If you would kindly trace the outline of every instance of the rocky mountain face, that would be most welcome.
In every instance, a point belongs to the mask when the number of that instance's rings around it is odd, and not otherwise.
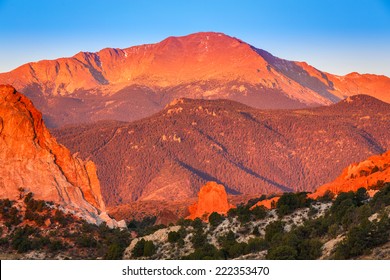
[[[54,131],[57,138],[73,152],[78,152],[82,157],[91,159],[97,164],[99,177],[101,181],[103,197],[109,206],[131,204],[135,202],[162,201],[166,202],[181,201],[196,197],[199,190],[207,181],[214,181],[225,186],[227,194],[254,195],[281,193],[288,191],[312,191],[324,184],[333,180],[349,164],[363,160],[372,155],[382,153],[390,149],[390,105],[369,96],[360,95],[348,98],[334,105],[302,110],[258,110],[233,101],[223,100],[202,100],[178,99],[167,106],[163,111],[148,118],[130,123],[120,122],[98,122],[93,124],[70,127]]]
[[[40,112],[35,108],[30,100],[18,92],[11,86],[0,86],[0,198],[16,199],[21,192],[32,192],[35,198],[48,201],[52,201],[79,215],[90,222],[100,223],[104,220],[109,223],[114,223],[105,212],[105,205],[101,194],[100,185],[96,172],[96,165],[91,161],[85,162],[76,156],[72,155],[68,149],[58,143],[45,126]]]
[[[278,58],[263,50],[254,47],[238,39],[219,33],[206,32],[180,37],[170,37],[158,43],[131,47],[124,49],[107,48],[95,53],[81,52],[72,57],[28,63],[10,72],[0,74],[0,83],[11,84],[29,97],[44,114],[45,121],[51,127],[57,127],[65,124],[87,122],[109,119],[127,121],[143,118],[157,112],[174,99],[180,97],[214,99],[224,98],[237,101],[258,108],[301,108],[309,106],[329,105],[349,96],[359,94],[367,94],[390,103],[390,78],[383,76],[353,73],[345,76],[338,76],[323,72],[303,62],[290,61]]]
[[[218,184],[215,182],[209,182],[201,188],[198,194],[198,201],[189,207],[190,215],[186,218],[191,219],[200,218],[207,221],[211,213],[215,212],[226,215],[229,209],[236,207],[228,202],[227,194],[223,185]]]
[[[333,181],[323,185],[317,189],[314,193],[309,196],[312,198],[316,198],[322,196],[329,191],[335,194],[342,192],[352,191],[356,192],[359,188],[363,187],[369,190],[369,193],[373,194],[382,187],[385,182],[390,182],[390,150],[380,155],[375,155],[365,160],[358,163],[353,163],[343,170],[339,177],[338,177]]]

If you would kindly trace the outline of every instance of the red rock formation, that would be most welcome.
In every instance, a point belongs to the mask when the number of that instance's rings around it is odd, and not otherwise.
[[[373,186],[377,185],[378,181],[386,182],[390,182],[390,151],[380,155],[373,156],[366,160],[359,163],[353,164],[344,169],[341,175],[332,182],[326,184],[318,188],[314,193],[309,195],[309,197],[314,199],[324,195],[328,191],[337,194],[341,192],[356,191],[362,187],[369,189]],[[374,194],[376,192],[372,191],[368,193]]]
[[[221,214],[227,214],[228,210],[235,207],[235,206],[228,203],[227,196],[224,186],[220,185],[215,182],[209,182],[201,188],[198,194],[198,201],[189,207],[190,216],[187,217],[187,219],[191,219],[200,218],[207,221],[210,214],[214,212]]]
[[[249,209],[252,210],[258,206],[262,206],[268,209],[271,209],[276,207],[276,204],[280,197],[274,197],[272,198],[263,200],[258,202],[253,206]]]
[[[41,114],[33,105],[31,101],[10,86],[0,86],[0,198],[14,199],[18,197],[18,188],[24,188],[26,192],[32,192],[35,198],[58,203],[67,209],[76,212],[89,221],[98,223],[103,220],[98,216],[106,210],[101,194],[99,181],[97,177],[95,164],[91,161],[85,162],[71,154],[69,150],[56,142],[44,125]],[[109,222],[109,217],[103,218]]]

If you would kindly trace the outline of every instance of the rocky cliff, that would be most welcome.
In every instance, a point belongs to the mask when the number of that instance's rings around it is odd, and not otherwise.
[[[105,213],[105,206],[102,197],[94,163],[90,161],[85,162],[76,156],[72,155],[68,149],[62,145],[58,144],[55,138],[51,136],[44,123],[40,112],[35,108],[30,100],[16,91],[13,87],[1,85],[0,91],[0,198],[6,198],[13,199],[17,198],[21,189],[27,192],[32,192],[35,198],[47,201],[52,201],[61,205],[66,209],[77,214],[90,222],[99,223],[105,220],[112,226],[114,222]]]

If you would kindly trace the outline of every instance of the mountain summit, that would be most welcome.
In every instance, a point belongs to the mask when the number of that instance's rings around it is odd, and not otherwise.
[[[280,59],[265,51],[254,47],[240,40],[221,33],[202,32],[180,37],[170,37],[156,44],[150,44],[121,49],[107,48],[95,53],[81,52],[72,57],[41,61],[23,65],[11,72],[0,74],[0,83],[11,84],[31,98],[38,108],[44,112],[44,117],[49,126],[59,126],[69,123],[88,122],[105,119],[128,121],[148,116],[160,110],[175,98],[182,97],[213,99],[226,98],[259,108],[301,108],[309,106],[328,105],[339,101],[346,97],[357,94],[367,94],[389,103],[390,78],[382,76],[352,73],[345,76],[337,76],[323,72],[303,62],[297,62]]]

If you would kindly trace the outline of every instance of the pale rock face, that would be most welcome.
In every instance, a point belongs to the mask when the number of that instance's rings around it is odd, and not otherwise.
[[[57,203],[64,207],[64,210],[75,214],[91,222],[99,224],[103,221],[111,223],[109,216],[99,217],[99,213],[106,211],[102,197],[94,163],[90,161],[86,162],[72,155],[68,149],[58,143],[51,135],[45,126],[40,113],[33,105],[30,100],[18,92],[11,86],[0,86],[0,198],[16,199],[19,193],[18,188],[24,188],[26,192],[32,192],[35,198]]]
[[[209,215],[214,212],[221,214],[227,214],[228,210],[235,207],[235,206],[228,203],[227,196],[224,186],[220,185],[215,182],[209,182],[201,188],[198,194],[198,202],[197,202],[189,207],[190,217],[186,217],[189,219],[194,219],[198,217],[203,219],[208,220]]]

